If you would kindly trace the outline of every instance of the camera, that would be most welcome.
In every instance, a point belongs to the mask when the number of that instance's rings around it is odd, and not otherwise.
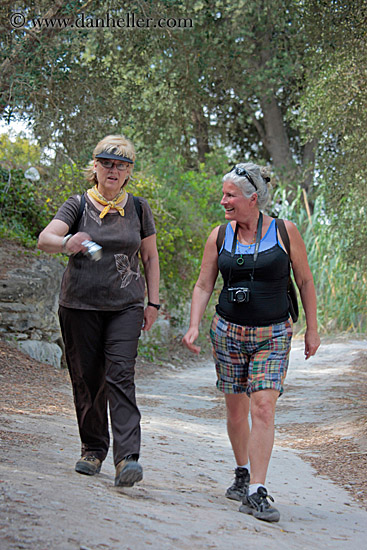
[[[91,260],[96,261],[100,260],[102,256],[102,247],[96,243],[92,241],[91,241],[86,240],[82,242],[82,245],[86,247],[87,249],[83,254]]]
[[[231,287],[227,289],[228,302],[232,303],[236,303],[249,302],[250,296],[250,289],[242,287]]]

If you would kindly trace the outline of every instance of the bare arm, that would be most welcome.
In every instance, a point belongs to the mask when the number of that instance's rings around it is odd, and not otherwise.
[[[305,245],[303,240],[297,228],[292,222],[285,221],[290,240],[292,269],[294,274],[296,283],[300,292],[302,304],[305,312],[307,328],[305,335],[305,358],[307,359],[315,354],[320,344],[320,338],[317,329],[317,309],[315,288],[312,274],[309,267]]]
[[[182,341],[190,351],[198,354],[200,351],[200,347],[194,344],[199,334],[199,326],[211,295],[218,275],[218,267],[217,263],[218,257],[216,242],[218,231],[218,227],[212,231],[205,246],[199,277],[196,283],[193,291],[191,307],[190,324],[189,328]]]
[[[53,219],[40,234],[38,240],[38,248],[49,253],[62,253],[75,254],[79,252],[84,252],[88,249],[81,244],[84,240],[91,240],[90,236],[86,233],[82,232],[77,233],[67,241],[66,245],[63,246],[64,237],[66,236],[69,230],[69,226],[63,221]]]
[[[148,296],[148,301],[149,301],[155,304],[159,304],[159,283],[160,277],[159,260],[156,242],[156,235],[154,234],[142,240],[140,252],[141,252],[141,258],[143,263],[147,286]],[[144,314],[144,325],[143,330],[149,330],[157,318],[158,310],[152,306],[146,306]]]

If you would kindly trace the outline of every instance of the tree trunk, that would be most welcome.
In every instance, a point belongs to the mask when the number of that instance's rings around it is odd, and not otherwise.
[[[263,125],[264,131],[263,142],[271,157],[274,167],[281,173],[290,177],[294,176],[297,172],[296,165],[293,159],[288,137],[284,122],[283,116],[274,94],[260,100],[263,116]]]
[[[208,126],[207,121],[201,109],[197,110],[192,109],[192,117],[198,153],[198,158],[199,162],[205,162],[205,155],[210,152],[209,139],[208,130]]]
[[[308,193],[311,188],[313,183],[316,154],[316,152],[318,141],[316,138],[305,144],[303,148],[302,166],[303,170],[303,175],[301,183],[302,186]]]

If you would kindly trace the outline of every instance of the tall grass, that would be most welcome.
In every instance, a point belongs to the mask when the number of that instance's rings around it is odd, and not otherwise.
[[[286,189],[278,189],[273,198],[273,206],[280,217],[293,221],[297,226],[302,236],[306,246],[309,264],[314,278],[318,302],[317,313],[320,332],[330,334],[338,332],[346,332],[361,333],[366,331],[367,325],[367,281],[366,274],[360,270],[358,262],[353,264],[349,263],[347,259],[347,246],[343,236],[331,231],[323,206],[323,199],[320,195],[315,201],[311,212],[306,193],[299,188],[296,198],[290,203],[287,199]],[[301,313],[295,330],[301,334],[306,329],[304,311],[300,307]]]

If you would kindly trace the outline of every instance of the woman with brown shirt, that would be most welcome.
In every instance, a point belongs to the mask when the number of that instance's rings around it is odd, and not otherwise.
[[[70,197],[61,207],[54,218],[39,236],[38,248],[50,253],[66,253],[70,258],[62,280],[59,302],[59,316],[68,367],[71,379],[81,442],[81,456],[74,469],[81,474],[93,475],[99,472],[108,451],[110,439],[108,425],[107,404],[109,408],[113,438],[113,452],[116,471],[115,486],[131,486],[143,478],[142,468],[138,461],[140,450],[140,413],[136,404],[134,376],[135,362],[141,329],[149,330],[157,318],[159,307],[159,264],[153,215],[147,201],[133,196],[125,190],[133,169],[135,153],[133,144],[122,136],[108,136],[98,143],[93,153],[93,160],[86,172],[87,180],[94,185],[81,197],[77,195]],[[97,243],[102,249],[97,251],[98,262],[90,258],[88,241]],[[139,268],[139,251],[143,265],[147,286],[148,302],[144,309],[145,282]],[[85,205],[80,216],[81,199]]]

